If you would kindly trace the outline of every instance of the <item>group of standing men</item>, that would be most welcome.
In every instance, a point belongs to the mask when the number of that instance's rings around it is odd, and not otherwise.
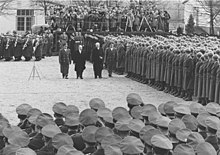
[[[66,41],[70,39],[65,39],[62,36],[60,41],[61,45],[61,48],[59,52],[59,55],[60,71],[64,79],[68,79],[69,67],[69,66],[73,60],[73,64],[75,64],[76,78],[79,79],[77,78],[83,79],[83,72],[86,68],[86,62],[88,55],[87,51],[86,50],[83,46],[81,42],[81,44],[77,44],[76,41],[72,44],[70,41],[68,45],[68,42]],[[96,42],[92,49],[88,49],[92,51],[90,54],[91,60],[93,64],[94,76],[96,80],[98,78],[96,77],[102,78],[103,62],[104,58],[104,54],[103,50],[100,46],[100,42]],[[72,45],[78,48],[71,48]]]
[[[187,101],[193,100],[193,96],[197,98],[199,103],[205,104],[212,102],[220,103],[220,62],[219,64],[220,56],[220,52],[219,39],[213,37],[209,37],[193,36],[195,37],[184,36],[180,37],[172,36],[162,37],[164,36],[143,37],[137,36],[133,37],[123,36],[104,36],[105,43],[103,45],[108,69],[110,70],[110,75],[112,68],[116,71],[120,68],[123,72],[127,73],[127,77],[151,86],[157,90],[166,92],[178,97],[182,98]],[[111,58],[107,57],[111,54]]]
[[[36,61],[39,61],[46,56],[51,56],[52,54],[53,40],[53,35],[49,30],[39,35],[31,34],[29,34],[29,33],[22,36],[16,33],[18,32],[14,31],[13,30],[13,34],[8,33],[4,35],[0,35],[0,59],[4,59],[5,61],[9,61],[15,59],[13,60],[18,61],[22,60],[22,57],[24,57],[26,61],[30,61],[34,55]]]

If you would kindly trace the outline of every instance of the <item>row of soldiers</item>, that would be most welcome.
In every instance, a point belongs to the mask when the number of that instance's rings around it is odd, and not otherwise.
[[[220,108],[219,104],[214,103],[210,103],[205,106],[195,102],[191,102],[177,103],[173,101],[169,101],[161,104],[157,107],[152,104],[145,104],[140,96],[135,93],[131,93],[126,96],[127,108],[121,107],[116,107],[112,110],[108,109],[103,100],[99,98],[92,98],[89,103],[90,108],[84,109],[81,113],[76,105],[67,105],[62,102],[55,103],[52,108],[53,112],[53,116],[27,104],[22,104],[17,107],[16,110],[20,122],[17,126],[11,125],[7,119],[2,114],[0,118],[0,154],[5,155],[10,155],[14,154],[19,155],[215,155],[219,154],[220,125],[219,112]]]
[[[16,61],[21,61],[23,56],[24,57],[26,62],[31,60],[33,56],[36,58],[36,61],[39,61],[46,56],[50,56],[52,55],[53,39],[49,33],[44,33],[41,35],[27,34],[23,36],[17,34],[14,30],[13,34],[0,35],[0,59],[4,59],[5,61],[9,61],[13,59]]]
[[[116,71],[119,69],[127,73],[127,77],[149,85],[157,89],[181,98],[187,101],[191,101],[194,95],[200,103],[205,104],[212,102],[220,103],[220,63],[219,65],[220,52],[219,39],[212,37],[207,37],[209,38],[194,36],[196,37],[189,37],[185,36],[181,37],[169,36],[165,37],[161,36],[145,37],[111,36],[107,36],[104,38],[105,42],[103,47],[106,52],[112,43],[115,48],[113,58],[108,58],[112,60],[110,63]]]

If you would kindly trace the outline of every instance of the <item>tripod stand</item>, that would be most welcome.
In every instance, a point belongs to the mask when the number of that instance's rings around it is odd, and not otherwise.
[[[142,18],[142,20],[140,24],[139,30],[140,32],[141,28],[143,25],[144,19],[151,32],[153,32],[153,31],[148,21],[145,16]],[[146,33],[146,29],[147,29],[146,27],[145,31]]]
[[[35,62],[34,60],[34,64],[30,75],[28,81],[31,79],[32,76],[33,81],[35,77],[38,77],[41,81],[40,75],[36,67]]]

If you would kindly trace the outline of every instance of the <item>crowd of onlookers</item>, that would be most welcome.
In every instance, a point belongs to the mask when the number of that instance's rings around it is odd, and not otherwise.
[[[84,6],[53,6],[48,9],[47,16],[48,22],[55,30],[57,27],[61,27],[65,29],[70,28],[74,29],[77,31],[108,31],[112,32],[119,31],[145,31],[154,32],[159,30],[162,31],[169,32],[169,20],[171,17],[167,11],[162,11],[156,8],[155,5],[149,4],[147,5],[141,5],[126,7],[121,6],[109,7],[105,6],[107,5],[103,5],[96,7],[90,7],[86,5]]]

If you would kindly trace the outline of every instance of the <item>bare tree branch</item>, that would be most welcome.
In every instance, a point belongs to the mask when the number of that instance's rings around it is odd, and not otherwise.
[[[15,0],[0,0],[0,15],[5,15],[10,13],[6,10],[12,9],[11,8],[10,4]]]

